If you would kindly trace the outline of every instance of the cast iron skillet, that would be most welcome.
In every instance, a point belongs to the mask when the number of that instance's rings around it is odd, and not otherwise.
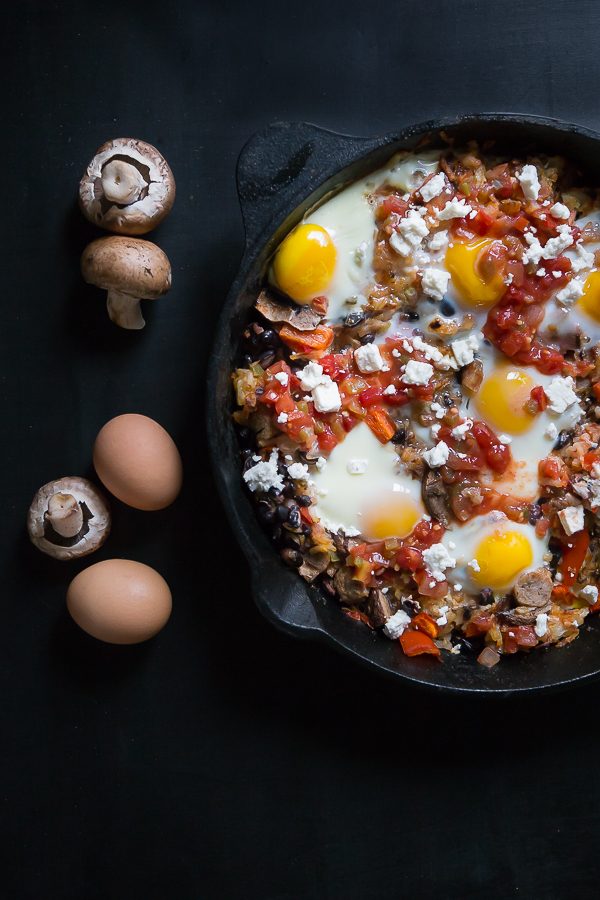
[[[600,135],[588,129],[552,119],[506,114],[481,114],[419,124],[385,136],[365,138],[336,134],[306,123],[277,123],[254,135],[240,153],[237,171],[237,183],[246,234],[246,246],[240,269],[223,308],[210,365],[208,389],[208,435],[217,484],[233,529],[251,566],[253,595],[260,611],[278,627],[292,636],[321,640],[378,671],[404,681],[448,691],[510,694],[566,686],[600,674],[600,640],[596,625],[583,626],[581,637],[567,647],[508,657],[491,670],[478,665],[473,657],[444,655],[443,664],[431,658],[406,658],[395,642],[388,641],[342,614],[337,604],[284,565],[259,524],[242,482],[240,456],[230,414],[232,403],[230,375],[243,326],[256,294],[265,263],[280,240],[320,198],[383,164],[396,150],[413,147],[427,137],[436,145],[441,130],[460,144],[472,139],[497,141],[496,146],[515,156],[530,152],[562,153],[578,163],[591,184],[600,184]]]

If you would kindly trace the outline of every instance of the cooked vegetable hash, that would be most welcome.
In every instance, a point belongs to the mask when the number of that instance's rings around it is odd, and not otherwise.
[[[445,150],[398,154],[382,169],[349,186],[307,215],[276,249],[243,339],[242,360],[233,374],[245,485],[254,497],[258,517],[271,534],[285,562],[323,590],[360,627],[379,630],[407,656],[470,653],[489,668],[506,655],[573,641],[586,617],[600,610],[597,537],[600,501],[600,204],[596,192],[581,186],[577,171],[560,157],[505,159],[482,153],[475,144],[460,152],[449,144]]]

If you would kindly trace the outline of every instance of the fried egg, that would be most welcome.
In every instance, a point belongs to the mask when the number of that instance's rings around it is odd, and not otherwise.
[[[313,480],[316,502],[313,508],[324,527],[336,533],[341,528],[349,537],[361,534],[368,540],[380,540],[393,537],[405,538],[425,514],[421,496],[421,483],[400,471],[397,456],[392,444],[381,445],[365,422],[358,424],[332,452],[323,468],[314,473]]]
[[[548,548],[548,537],[538,538],[532,525],[514,523],[500,512],[494,511],[483,516],[475,517],[463,525],[454,525],[445,532],[442,543],[456,563],[455,567],[446,571],[447,580],[452,584],[460,584],[462,588],[476,592],[485,587],[505,591],[512,587],[520,573],[543,566]]]

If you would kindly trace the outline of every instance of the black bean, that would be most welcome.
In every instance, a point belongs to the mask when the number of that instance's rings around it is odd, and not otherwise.
[[[401,601],[401,606],[402,610],[412,617],[418,613],[419,609],[419,602],[410,598],[406,598]]]
[[[529,524],[534,525],[539,521],[543,514],[540,506],[536,503],[530,507],[529,516]]]
[[[257,505],[257,513],[259,520],[265,524],[270,524],[274,521],[275,515],[275,508],[270,505],[267,501],[260,501]]]
[[[252,356],[247,354],[246,353],[243,357],[244,366],[249,367],[253,364],[254,360]]]
[[[256,387],[255,394],[258,396],[260,396],[264,394],[264,388],[260,387],[258,387],[257,389]]]
[[[288,517],[288,507],[282,504],[282,505],[277,506],[276,511],[276,516],[278,521],[282,523],[287,521]]]
[[[345,318],[343,323],[345,327],[355,327],[366,319],[363,311],[356,311],[348,314]]]
[[[302,564],[303,560],[302,554],[293,549],[283,549],[281,555],[285,562],[289,565],[295,568],[299,568]]]
[[[309,525],[305,523],[303,523],[300,528],[301,533],[306,536],[310,535],[311,531],[311,529]]]
[[[244,460],[242,468],[244,472],[251,468],[256,464],[252,457],[254,455],[252,454],[251,454]]]
[[[299,507],[295,505],[291,505],[288,510],[287,521],[293,528],[299,528],[301,524],[301,519]]]
[[[457,642],[461,648],[461,652],[468,654],[479,654],[484,644],[484,640],[483,636],[475,636],[468,639],[466,638],[462,638]]]
[[[283,494],[279,492],[278,488],[274,487],[269,488],[268,493],[276,502],[276,503],[280,503],[283,499]]]
[[[407,438],[407,432],[405,427],[399,427],[396,431],[391,440],[393,444],[404,444]]]
[[[562,430],[559,434],[553,448],[555,450],[559,450],[565,447],[569,443],[573,436],[573,432],[568,430]]]
[[[367,333],[360,338],[360,341],[361,345],[365,345],[373,342],[375,337],[376,336],[372,333]]]
[[[300,544],[295,535],[293,535],[288,531],[283,530],[281,541],[281,546],[296,550],[300,548]]]
[[[253,455],[253,449],[249,448],[243,448],[240,452],[243,460],[247,460],[249,457]]]
[[[407,310],[404,314],[406,319],[409,321],[418,321],[420,317],[418,312],[415,310]]]
[[[274,349],[278,347],[280,340],[278,334],[274,330],[270,329],[265,329],[260,336],[260,340],[261,344],[264,348]]]
[[[483,588],[479,593],[479,601],[480,605],[491,605],[494,601],[494,594],[492,588]]]
[[[455,308],[447,299],[443,299],[440,305],[440,311],[443,316],[449,317],[455,314]]]
[[[303,507],[307,507],[311,505],[312,501],[311,497],[307,495],[297,495],[295,499],[299,506]]]
[[[263,369],[267,369],[271,366],[275,359],[275,351],[269,350],[260,355],[258,358],[258,361]]]

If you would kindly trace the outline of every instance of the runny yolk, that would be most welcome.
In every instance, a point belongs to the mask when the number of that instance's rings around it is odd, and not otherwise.
[[[591,318],[600,323],[600,271],[592,271],[586,280],[583,289],[583,294],[579,300],[577,305],[581,307],[587,314]]]
[[[452,283],[460,298],[466,305],[478,308],[493,306],[507,289],[502,277],[497,271],[489,275],[482,272],[479,262],[482,252],[494,242],[488,238],[467,242],[456,241],[447,250],[445,260],[446,269],[450,272]]]
[[[535,418],[525,410],[525,405],[530,398],[531,389],[535,386],[535,382],[526,372],[510,367],[501,367],[484,380],[476,397],[475,403],[483,418],[498,432],[514,435],[523,433],[532,427]]]
[[[278,249],[273,264],[273,274],[277,285],[283,293],[299,303],[307,303],[326,289],[332,278],[336,261],[336,249],[332,239],[327,230],[318,225],[305,223],[296,227],[284,240]]]
[[[517,575],[532,563],[533,555],[530,543],[526,536],[519,532],[508,530],[498,530],[482,540],[476,549],[475,558],[479,567],[479,571],[475,571],[470,567],[473,579],[480,585],[495,588],[500,588],[511,584]]]
[[[361,530],[366,538],[372,540],[381,540],[394,537],[403,538],[408,536],[422,516],[422,511],[407,495],[396,498],[392,498],[377,505],[364,513]]]

